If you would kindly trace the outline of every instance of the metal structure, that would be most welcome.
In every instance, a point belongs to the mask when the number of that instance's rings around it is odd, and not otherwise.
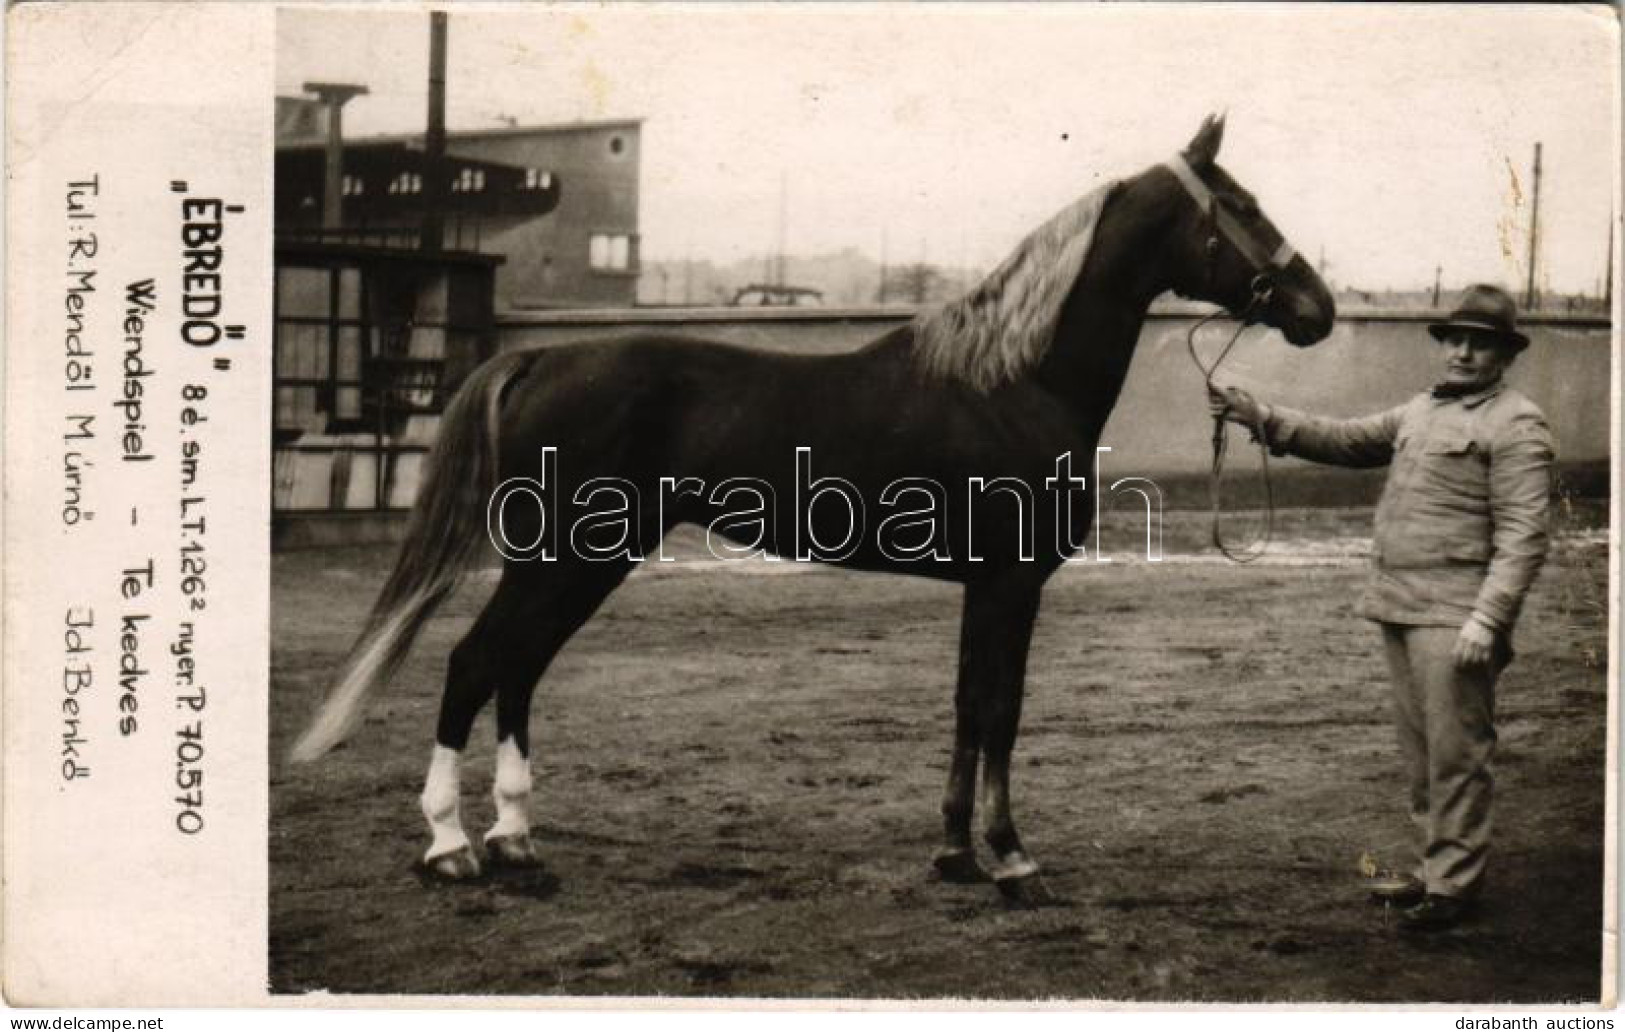
[[[276,246],[272,514],[280,520],[296,515],[399,511],[409,507],[417,490],[417,469],[433,441],[445,399],[471,369],[495,350],[492,293],[499,257],[451,250],[429,256],[415,249],[285,237]]]

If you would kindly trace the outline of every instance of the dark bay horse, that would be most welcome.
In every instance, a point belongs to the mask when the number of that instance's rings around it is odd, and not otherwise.
[[[506,559],[495,593],[451,657],[422,807],[433,834],[424,869],[447,879],[478,876],[480,863],[459,815],[459,762],[476,715],[494,695],[497,709],[496,822],[484,839],[491,864],[531,864],[529,710],[534,689],[556,653],[640,561],[652,561],[664,535],[680,522],[704,525],[736,550],[931,577],[965,585],[951,767],[942,809],[946,840],[935,867],[948,880],[985,880],[970,834],[977,768],[982,769],[985,833],[1000,890],[1019,896],[1037,889],[1036,871],[1012,820],[1009,781],[1031,635],[1045,581],[1087,537],[1094,505],[1071,504],[1082,481],[1067,462],[1086,470],[1124,381],[1150,303],[1167,290],[1220,305],[1237,318],[1274,327],[1297,347],[1323,339],[1335,318],[1331,294],[1216,159],[1224,123],[1210,117],[1181,154],[1134,177],[1097,189],[1036,230],[974,292],[848,354],[804,357],[652,335],[498,355],[472,374],[448,407],[400,555],[336,686],[293,751],[295,760],[316,759],[354,730],[366,695],[395,672],[420,627],[491,538]]]

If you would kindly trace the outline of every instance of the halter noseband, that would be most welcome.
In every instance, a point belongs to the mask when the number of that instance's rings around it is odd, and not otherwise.
[[[1250,286],[1252,296],[1243,320],[1248,321],[1257,308],[1268,303],[1274,289],[1274,274],[1285,268],[1297,255],[1295,248],[1285,238],[1272,253],[1267,253],[1254,237],[1217,199],[1212,191],[1195,173],[1182,155],[1176,154],[1165,163],[1197,205],[1212,229],[1205,248],[1209,257],[1207,275],[1210,287],[1215,277],[1215,266],[1218,241],[1223,236],[1251,265],[1254,273]]]

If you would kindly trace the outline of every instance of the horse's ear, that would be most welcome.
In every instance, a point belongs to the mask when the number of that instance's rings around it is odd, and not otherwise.
[[[1183,152],[1184,156],[1191,166],[1197,168],[1207,167],[1213,163],[1217,156],[1222,141],[1225,124],[1225,115],[1209,115]]]

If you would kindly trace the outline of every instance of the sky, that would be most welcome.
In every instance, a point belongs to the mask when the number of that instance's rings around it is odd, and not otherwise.
[[[873,258],[988,267],[1050,213],[1103,182],[1138,172],[1183,147],[1210,110],[1229,114],[1220,163],[1255,194],[1277,226],[1336,283],[1370,289],[1431,287],[1438,266],[1446,286],[1484,280],[1521,288],[1526,278],[1534,143],[1543,143],[1538,274],[1542,290],[1593,291],[1604,274],[1619,147],[1617,23],[1608,8],[1551,6],[891,5],[544,5],[497,7],[454,4],[449,20],[448,126],[463,129],[628,117],[644,118],[640,198],[643,259],[731,261],[772,251],[779,236],[782,183],[786,250],[791,256],[857,248]],[[372,91],[345,109],[347,136],[422,129],[426,107],[428,14],[416,8],[356,10],[303,7],[278,14],[277,94],[298,95],[304,80],[363,82]]]

